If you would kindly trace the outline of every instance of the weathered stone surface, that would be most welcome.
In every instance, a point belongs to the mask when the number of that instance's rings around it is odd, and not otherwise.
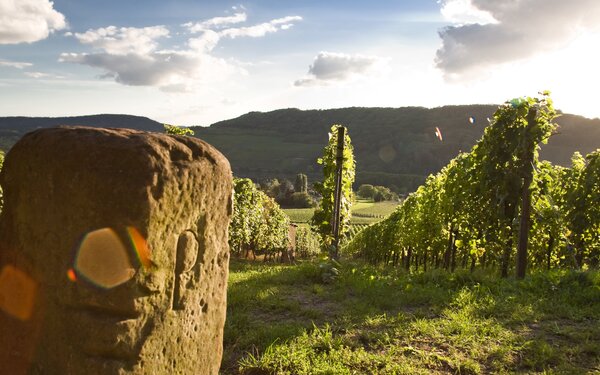
[[[79,126],[38,130],[26,135],[8,153],[0,180],[4,193],[4,209],[0,217],[0,269],[7,265],[17,268],[31,277],[37,285],[33,314],[28,320],[19,320],[0,311],[0,374],[67,374],[217,374],[222,357],[222,337],[225,318],[229,253],[227,231],[231,210],[231,172],[227,160],[211,146],[197,139],[120,129],[97,129]],[[88,248],[96,243],[113,243],[97,236],[117,236],[128,250],[127,257],[113,264],[131,264],[131,278],[117,275],[115,285],[101,287],[85,280],[85,275],[73,270],[82,239],[91,232],[97,235]],[[126,228],[136,228],[146,240],[151,256],[151,265],[146,269],[136,255]],[[88,256],[81,260],[87,268],[94,267],[95,258]]]

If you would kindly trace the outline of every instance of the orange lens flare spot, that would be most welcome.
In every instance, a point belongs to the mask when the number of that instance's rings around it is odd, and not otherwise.
[[[72,268],[67,271],[67,277],[71,282],[75,282],[77,281],[77,277],[75,272]]]
[[[140,262],[145,269],[149,269],[151,267],[152,263],[150,255],[150,251],[147,242],[138,230],[134,227],[127,227],[127,231],[129,235],[131,242]]]
[[[32,278],[22,271],[10,265],[6,265],[0,274],[0,310],[20,320],[25,321],[30,319],[33,311],[37,287],[36,283]]]
[[[115,231],[110,228],[102,228],[88,233],[84,238],[79,248],[75,262],[75,268],[78,274],[97,286],[107,289],[115,287],[128,281],[134,276],[135,272],[130,262],[127,249]]]

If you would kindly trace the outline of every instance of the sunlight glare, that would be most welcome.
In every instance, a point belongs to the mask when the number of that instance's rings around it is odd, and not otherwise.
[[[146,269],[150,268],[152,264],[151,253],[146,240],[136,228],[130,226],[126,228],[133,248],[134,249],[139,260],[141,265]]]
[[[107,289],[115,287],[128,281],[134,276],[135,272],[130,262],[127,249],[115,231],[111,228],[103,228],[88,233],[84,238],[78,250],[75,262],[75,268],[78,275],[82,276],[91,283],[102,288]]]
[[[23,321],[29,320],[32,314],[35,301],[37,286],[34,280],[24,272],[11,265],[5,265],[0,274],[0,309],[9,315]]]

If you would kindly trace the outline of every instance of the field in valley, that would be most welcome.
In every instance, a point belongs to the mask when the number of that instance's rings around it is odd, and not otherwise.
[[[387,201],[381,202],[375,202],[367,200],[357,200],[352,207],[352,215],[351,224],[371,224],[380,221],[394,211],[398,204],[398,202]],[[314,211],[314,208],[304,208],[302,209],[282,209],[294,224],[308,223],[312,216]]]

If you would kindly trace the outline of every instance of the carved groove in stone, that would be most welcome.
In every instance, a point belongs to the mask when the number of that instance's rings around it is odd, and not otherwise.
[[[188,284],[193,276],[193,269],[194,269],[198,259],[198,251],[199,245],[195,234],[191,230],[187,230],[179,236],[177,244],[174,278],[174,287],[172,307],[173,310],[182,310],[184,306],[183,302]]]

